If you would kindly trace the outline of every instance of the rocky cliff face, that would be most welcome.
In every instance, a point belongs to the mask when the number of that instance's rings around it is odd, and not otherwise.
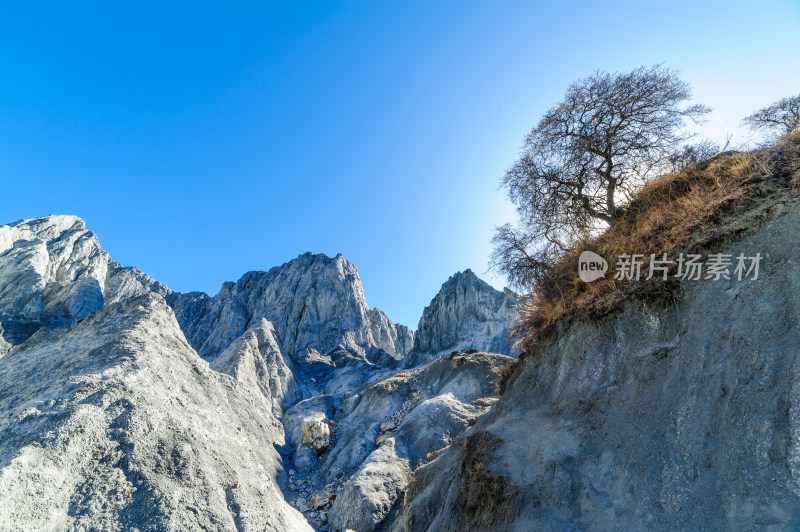
[[[298,358],[306,349],[313,349],[326,357],[338,349],[343,359],[364,360],[384,354],[399,360],[413,345],[413,334],[407,327],[393,324],[380,310],[367,307],[357,269],[339,254],[334,258],[308,253],[267,272],[249,272],[235,283],[226,283],[215,297],[200,293],[173,293],[168,298],[190,342],[203,357],[212,358],[221,352],[246,330],[252,322],[265,319],[273,324],[276,338],[283,351]]]
[[[719,250],[726,253],[764,256],[759,279],[685,282],[679,303],[667,305],[631,300],[623,310],[598,321],[580,319],[564,324],[535,359],[528,358],[499,401],[462,438],[417,472],[391,530],[795,530],[800,528],[800,357],[800,269],[797,234],[800,229],[800,204],[796,199],[779,203],[766,213],[756,213],[741,228],[752,233],[734,246]]]
[[[311,530],[302,515],[285,503],[279,486],[285,476],[274,444],[283,440],[282,428],[256,387],[210,369],[186,341],[170,308],[159,295],[150,294],[109,305],[73,326],[57,329],[43,328],[0,360],[0,530]]]
[[[268,272],[249,272],[236,283],[226,283],[215,298],[198,292],[188,294],[176,293],[132,267],[121,267],[102,249],[96,237],[78,217],[54,215],[0,226],[0,321],[4,328],[4,338],[12,344],[21,342],[42,326],[70,324],[91,314],[107,304],[150,292],[165,296],[174,308],[187,337],[202,355],[211,358],[219,354],[259,319],[274,321],[276,339],[287,353],[295,354],[312,347],[324,354],[341,347],[357,358],[388,356],[398,360],[413,346],[413,332],[404,326],[394,324],[379,309],[367,307],[357,269],[340,255],[332,259],[324,255],[306,254]]]
[[[74,216],[48,216],[0,226],[0,322],[3,326],[5,340],[13,344],[23,341],[41,327],[48,325],[66,325],[92,314],[104,305],[149,292],[167,295],[168,289],[133,267],[124,268],[114,262],[101,247],[94,233],[85,229],[84,221]]]
[[[163,530],[316,530],[751,529],[800,527],[799,345],[800,285],[796,238],[800,222],[800,202],[788,199],[752,216],[740,242],[719,252],[763,256],[759,280],[705,280],[684,284],[679,302],[668,305],[635,299],[602,320],[577,319],[562,323],[535,359],[526,358],[498,400],[498,376],[512,359],[506,355],[461,351],[504,346],[517,296],[492,290],[468,271],[451,278],[425,311],[416,337],[365,303],[355,268],[341,257],[305,255],[269,272],[251,272],[216,295],[174,293],[135,269],[114,264],[77,217],[47,217],[0,227],[0,530]]]
[[[488,410],[498,392],[497,376],[512,359],[504,355],[474,352],[450,354],[399,372],[414,344],[414,333],[367,306],[356,268],[342,257],[307,254],[267,272],[248,272],[236,283],[225,283],[218,295],[175,293],[134,268],[124,268],[113,262],[81,220],[71,216],[48,216],[0,227],[0,530],[311,530],[374,530],[388,523],[414,468],[432,458]],[[440,310],[425,333],[426,349],[485,346],[503,310],[475,278],[453,290],[443,288]],[[461,329],[452,321],[462,318],[469,324]]]
[[[384,524],[408,484],[412,471],[449,444],[488,410],[498,392],[499,373],[514,359],[503,355],[482,353],[460,353],[438,358],[418,368],[393,373],[373,379],[354,389],[338,394],[333,386],[328,394],[308,399],[293,406],[285,417],[287,439],[293,450],[290,485],[292,502],[320,523],[326,521],[336,530],[376,530]],[[311,422],[323,423],[330,432],[322,450],[304,443],[302,428]]]
[[[417,330],[414,346],[414,353],[438,353],[460,349],[473,349],[510,355],[515,354],[510,338],[510,330],[517,313],[516,306],[519,296],[507,289],[502,293],[481,280],[469,269],[454,275],[444,283],[440,291],[424,310]]]

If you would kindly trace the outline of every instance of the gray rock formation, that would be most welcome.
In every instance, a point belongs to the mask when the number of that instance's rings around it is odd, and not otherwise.
[[[381,311],[367,307],[357,269],[339,254],[335,258],[307,253],[283,265],[264,272],[249,272],[236,282],[225,283],[219,293],[213,297],[200,293],[173,293],[168,298],[190,342],[202,356],[211,359],[220,353],[245,331],[251,323],[264,318],[273,324],[276,338],[282,350],[302,363],[304,350],[312,348],[324,356],[330,356],[339,349],[340,360],[333,360],[338,366],[352,361],[363,361],[386,354],[397,361],[413,346],[413,333],[405,326],[393,324]]]
[[[276,341],[272,324],[262,318],[253,325],[210,363],[212,369],[232,376],[237,380],[258,388],[269,405],[274,416],[280,420],[284,408],[293,405],[312,393],[306,384],[297,378],[298,371],[293,361],[282,353]]]
[[[84,221],[74,216],[60,216],[53,215],[0,226],[0,321],[4,325],[4,339],[12,344],[22,342],[44,325],[66,325],[92,314],[104,305],[149,292],[166,295],[169,289],[134,268],[124,268],[112,261],[108,254],[102,250],[94,233],[85,229]]]
[[[328,424],[332,410],[333,400],[331,396],[325,395],[317,395],[293,405],[284,415],[283,422],[286,433],[287,447],[292,455],[292,464],[295,470],[302,474],[310,473],[319,466],[318,455],[330,446],[330,426],[327,427],[327,442],[318,439],[316,445],[309,429],[313,426],[320,424]]]
[[[416,334],[411,365],[427,359],[422,354],[434,355],[455,350],[466,350],[470,349],[512,355],[516,354],[510,339],[510,331],[518,313],[516,306],[519,296],[510,290],[500,292],[478,278],[470,269],[457,273],[445,282],[439,292],[424,310]]]
[[[309,523],[322,530],[374,530],[384,525],[401,497],[414,469],[445,448],[489,408],[498,391],[498,374],[512,359],[503,355],[472,352],[443,356],[423,365],[420,351],[413,368],[395,372],[414,345],[414,333],[367,306],[356,268],[342,257],[306,254],[267,272],[250,272],[235,283],[225,283],[218,295],[174,293],[136,269],[115,264],[80,219],[70,216],[49,216],[0,226],[0,530],[309,530]],[[507,333],[511,320],[500,326],[506,307],[469,272],[434,300],[442,310],[427,314],[426,348],[499,345],[495,338]]]
[[[528,357],[502,397],[459,441],[417,472],[391,530],[800,530],[800,296],[800,266],[797,235],[800,228],[800,202],[778,203],[767,217],[759,213],[741,227],[760,227],[725,253],[763,256],[759,280],[707,280],[685,283],[680,303],[668,306],[630,300],[621,311],[597,321],[579,319],[563,325],[535,359]]]
[[[203,356],[214,358],[262,317],[272,322],[277,340],[287,353],[295,354],[311,346],[324,353],[340,347],[362,359],[387,355],[397,361],[413,347],[413,332],[401,325],[395,325],[377,308],[370,309],[366,303],[356,268],[340,255],[332,259],[324,255],[306,254],[268,272],[249,272],[236,283],[225,283],[218,295],[212,298],[203,293],[174,293],[135,268],[119,266],[102,248],[93,232],[86,230],[84,222],[75,216],[52,215],[0,226],[0,320],[4,327],[6,340],[13,344],[23,341],[40,327],[47,325],[65,325],[88,316],[106,304],[151,292],[167,297],[174,308],[187,337]]]
[[[278,483],[283,482],[281,460],[273,445],[283,443],[282,428],[257,388],[210,369],[186,341],[170,308],[160,296],[150,294],[108,306],[69,328],[40,330],[0,360],[0,530],[311,530],[301,515],[285,503]]]
[[[375,530],[382,524],[405,489],[413,470],[446,446],[487,410],[497,395],[499,372],[514,359],[503,355],[480,353],[461,353],[439,358],[421,367],[378,377],[343,395],[329,395],[306,400],[290,408],[285,418],[288,444],[294,448],[293,465],[299,473],[290,484],[295,496],[290,500],[310,517],[326,521],[336,530]],[[330,436],[324,453],[312,452],[299,428],[312,424],[327,426]]]

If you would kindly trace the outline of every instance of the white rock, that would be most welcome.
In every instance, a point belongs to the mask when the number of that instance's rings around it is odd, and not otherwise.
[[[328,448],[330,441],[330,431],[329,426],[325,421],[316,419],[305,420],[301,428],[302,435],[301,444],[314,449],[317,453],[321,453]]]
[[[405,358],[414,345],[414,332],[392,322],[379,308],[368,308],[356,268],[342,257],[306,254],[267,272],[248,272],[237,282],[226,283],[214,298],[199,292],[176,294],[136,269],[115,264],[80,219],[70,216],[47,216],[0,227],[0,529],[116,529],[308,530],[307,521],[284,501],[281,485],[308,517],[368,531],[381,525],[407,484],[411,470],[448,443],[488,409],[486,398],[497,394],[497,371],[511,360],[507,356],[476,353],[438,359],[412,370],[393,372],[395,367],[419,362],[432,351]],[[446,283],[423,317],[418,349],[501,346],[510,325],[512,293],[499,294],[466,271]],[[284,459],[296,469],[290,481],[281,471]]]
[[[504,355],[480,353],[465,353],[461,364],[455,365],[449,356],[440,357],[419,368],[392,373],[372,380],[358,388],[356,393],[342,401],[331,420],[337,424],[337,438],[318,466],[314,481],[323,486],[341,477],[350,479],[337,496],[328,512],[328,520],[338,529],[373,530],[379,527],[406,487],[412,470],[425,462],[429,454],[440,450],[465,431],[475,419],[489,410],[479,399],[498,395],[498,375],[513,359]]]
[[[393,324],[381,311],[367,307],[357,269],[339,254],[335,258],[307,253],[283,265],[264,272],[248,272],[238,282],[226,282],[214,298],[201,293],[173,293],[169,299],[188,338],[202,356],[212,358],[244,333],[249,323],[262,318],[273,323],[277,340],[282,350],[299,361],[303,352],[310,347],[325,356],[338,348],[345,351],[353,358],[363,360],[373,351],[382,350],[400,359],[413,345],[413,334],[407,327]]]
[[[311,530],[302,515],[285,503],[279,485],[282,475],[281,460],[272,443],[282,441],[282,430],[262,396],[228,376],[211,370],[185,341],[172,312],[160,296],[148,295],[107,307],[67,329],[41,331],[0,359],[0,530],[120,530],[124,529]]]
[[[169,289],[133,268],[124,268],[112,261],[106,252],[102,250],[94,233],[85,229],[85,223],[77,217],[51,215],[0,226],[0,317],[5,329],[5,339],[13,344],[20,343],[42,326],[70,324],[91,314],[108,302],[113,302],[150,292],[166,295]]]
[[[257,387],[271,406],[271,411],[279,420],[284,409],[300,401],[311,394],[308,387],[296,377],[297,370],[293,361],[282,353],[275,338],[273,325],[262,317],[224,351],[211,362],[211,368],[230,375],[240,381]]]
[[[480,279],[470,270],[455,274],[443,284],[441,290],[424,310],[415,336],[414,353],[405,366],[411,366],[426,360],[425,354],[433,355],[451,351],[472,349],[510,355],[517,355],[509,339],[511,329],[518,314],[516,306],[519,298],[515,293],[507,289],[503,292],[498,291]]]

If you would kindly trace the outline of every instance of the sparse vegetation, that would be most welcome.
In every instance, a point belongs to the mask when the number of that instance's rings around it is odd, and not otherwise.
[[[533,353],[540,337],[556,321],[580,313],[597,317],[614,310],[630,295],[660,299],[675,297],[677,284],[672,278],[631,281],[617,281],[612,274],[592,283],[584,283],[578,278],[577,259],[581,252],[588,249],[610,258],[626,253],[654,254],[709,251],[717,244],[740,234],[749,228],[747,215],[800,188],[800,132],[783,138],[773,146],[752,152],[727,152],[677,172],[666,174],[646,185],[630,204],[623,215],[600,235],[584,239],[568,250],[524,300],[521,309],[522,319],[515,332],[524,356]],[[505,387],[515,368],[510,368],[501,380],[501,388]]]
[[[800,131],[800,93],[795,96],[784,98],[767,107],[760,109],[744,119],[743,122],[750,127],[753,131],[766,133],[770,137],[791,135]]]
[[[613,311],[630,295],[666,302],[678,296],[680,283],[673,276],[617,280],[613,271],[591,284],[580,280],[577,268],[579,255],[588,249],[610,260],[629,253],[673,257],[681,253],[707,253],[719,244],[748,230],[748,217],[800,187],[800,95],[783,99],[744,119],[755,131],[767,131],[778,137],[772,146],[749,152],[729,151],[707,140],[691,145],[682,129],[685,119],[696,120],[709,110],[702,105],[682,106],[691,96],[689,86],[668,69],[658,66],[648,69],[642,67],[626,74],[597,73],[570,86],[563,102],[550,110],[527,138],[521,157],[507,172],[502,183],[520,215],[520,227],[506,225],[497,229],[493,263],[514,285],[532,290],[522,300],[520,321],[514,332],[522,356],[502,372],[499,382],[502,395],[523,359],[535,352],[541,337],[558,321],[579,314],[598,317]],[[668,274],[677,266],[672,262]]]
[[[455,498],[455,506],[463,511],[460,515],[464,525],[461,529],[477,526],[482,530],[494,530],[514,521],[521,510],[521,500],[519,488],[500,475],[492,475],[487,467],[491,462],[493,452],[502,445],[502,439],[486,431],[479,431],[460,441],[463,463],[460,474],[461,478]]]
[[[568,89],[562,102],[549,110],[527,137],[520,158],[506,173],[502,183],[519,214],[519,226],[507,224],[497,229],[494,239],[493,265],[503,272],[511,283],[522,288],[530,288],[541,279],[550,276],[552,265],[580,240],[622,218],[629,203],[644,184],[681,161],[694,160],[710,147],[704,145],[689,151],[682,145],[692,136],[683,129],[686,120],[697,120],[710,111],[705,105],[685,105],[691,97],[690,87],[668,68],[658,65],[650,68],[642,67],[626,73],[597,72],[572,84]]]

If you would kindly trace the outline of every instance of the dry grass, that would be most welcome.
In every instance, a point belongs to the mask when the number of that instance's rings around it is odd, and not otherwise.
[[[515,332],[523,357],[534,352],[541,337],[547,335],[556,322],[577,314],[599,317],[619,307],[622,301],[633,294],[647,298],[658,299],[677,297],[679,285],[674,279],[663,280],[618,281],[611,270],[604,279],[585,284],[578,278],[577,259],[583,250],[592,250],[606,258],[612,270],[617,257],[626,253],[643,254],[648,261],[651,253],[660,256],[663,252],[673,259],[678,253],[702,253],[741,234],[746,224],[733,222],[758,206],[789,194],[800,185],[800,134],[794,134],[767,148],[751,152],[727,152],[675,174],[665,175],[645,186],[626,210],[625,216],[597,237],[581,242],[556,265],[551,275],[540,283],[534,291],[522,300],[521,320]],[[500,382],[503,389],[514,372],[512,367]]]
[[[493,530],[507,526],[512,523],[522,509],[519,488],[515,485],[507,481],[503,476],[490,474],[487,467],[491,460],[493,452],[502,444],[502,439],[485,431],[479,431],[460,441],[463,462],[460,474],[461,479],[455,498],[455,506],[460,509],[461,530]]]

